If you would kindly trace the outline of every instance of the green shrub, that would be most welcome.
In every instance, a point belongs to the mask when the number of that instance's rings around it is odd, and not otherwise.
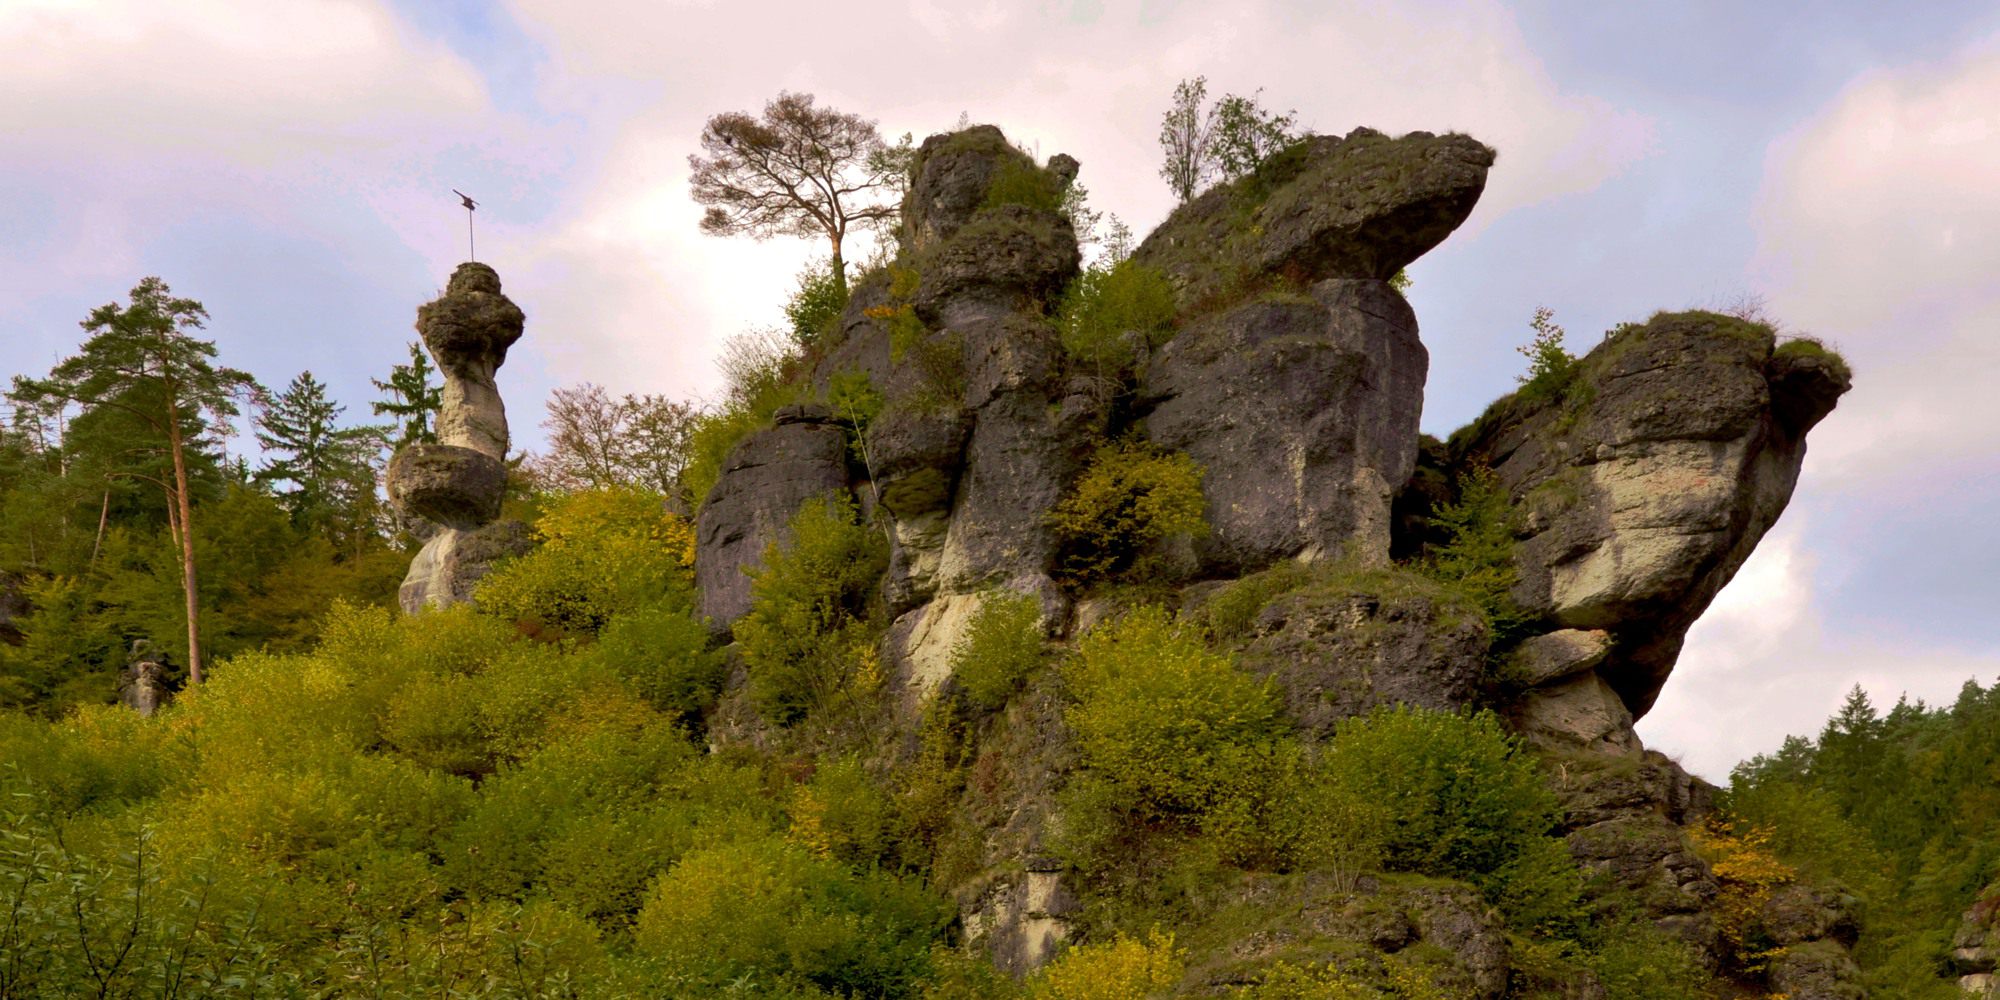
[[[501,564],[481,580],[474,596],[481,610],[501,618],[568,635],[594,635],[617,615],[673,597],[681,607],[692,607],[693,530],[686,519],[667,511],[664,496],[637,488],[615,487],[571,493],[544,513],[534,528],[544,543],[534,551]]]
[[[1613,928],[1606,928],[1599,948],[1587,963],[1610,999],[1619,1000],[1700,1000],[1711,995],[1707,988],[1711,975],[1690,945],[1650,924],[1636,920]]]
[[[1470,717],[1398,706],[1341,723],[1319,759],[1320,777],[1330,793],[1355,802],[1379,804],[1383,860],[1390,869],[1466,879],[1482,887],[1492,899],[1505,893],[1511,866],[1523,863],[1548,840],[1559,816],[1559,807],[1530,756],[1521,751],[1496,717],[1486,711]]]
[[[1207,535],[1201,468],[1184,453],[1160,451],[1140,441],[1130,439],[1100,447],[1073,489],[1051,511],[1048,517],[1059,538],[1062,575],[1073,585],[1144,575],[1159,543],[1175,538],[1195,539]]]
[[[1197,628],[1175,621],[1157,607],[1148,607],[1085,634],[1063,676],[1075,701],[1066,714],[1088,775],[1106,785],[1121,806],[1148,819],[1179,819],[1199,826],[1205,817],[1226,808],[1250,784],[1255,784],[1280,732],[1277,702],[1267,684],[1238,669],[1229,655],[1211,651]]]
[[[1019,157],[1005,156],[1000,158],[989,184],[982,208],[992,208],[1007,205],[1021,205],[1033,209],[1052,212],[1060,211],[1064,185],[1054,173],[1036,165],[1024,155]]]
[[[1065,349],[1076,362],[1109,378],[1121,374],[1134,362],[1133,345],[1125,337],[1133,332],[1151,347],[1159,347],[1172,335],[1176,309],[1172,285],[1162,272],[1128,258],[1107,268],[1097,266],[1084,271],[1066,290],[1059,305],[1056,319]]]
[[[726,678],[726,667],[719,651],[711,650],[708,629],[674,601],[648,605],[613,619],[600,635],[594,654],[650,704],[685,725],[693,725],[714,703]]]
[[[701,996],[728,982],[746,980],[766,987],[800,981],[840,996],[910,997],[929,970],[931,949],[950,919],[948,903],[916,885],[879,872],[861,874],[775,837],[734,841],[692,851],[659,878],[638,918],[633,942],[641,951],[662,960]]]
[[[803,350],[812,351],[834,333],[848,298],[847,289],[833,269],[830,258],[811,261],[797,275],[795,289],[787,300],[784,310],[793,342]]]
[[[1519,637],[1531,620],[1510,595],[1519,575],[1513,559],[1517,516],[1506,491],[1491,470],[1479,469],[1460,476],[1457,501],[1438,510],[1431,519],[1445,540],[1421,565],[1423,572],[1473,601],[1486,617],[1496,646],[1506,646]]]
[[[781,724],[791,724],[848,689],[858,664],[873,654],[870,601],[887,566],[886,544],[879,533],[857,522],[851,500],[829,498],[806,503],[789,523],[785,544],[774,543],[765,551],[762,568],[753,572],[751,610],[733,627],[739,648],[749,671],[750,697],[764,717]]]
[[[1517,393],[1521,399],[1553,402],[1565,400],[1576,378],[1579,360],[1563,346],[1565,330],[1553,321],[1553,311],[1545,307],[1537,307],[1530,323],[1535,335],[1529,344],[1516,349],[1530,361],[1528,373],[1516,377],[1521,386]]]
[[[1258,984],[1240,988],[1232,995],[1242,1000],[1405,1000],[1445,1000],[1453,996],[1419,968],[1397,956],[1388,961],[1384,970],[1368,975],[1346,970],[1333,963],[1301,965],[1280,962],[1266,970]]]
[[[790,820],[787,838],[821,857],[829,857],[864,867],[892,861],[898,852],[895,806],[878,777],[871,774],[856,756],[847,755],[820,763],[809,782],[793,787],[789,808]]]
[[[1312,568],[1303,563],[1285,562],[1258,573],[1238,579],[1211,597],[1201,609],[1212,635],[1220,641],[1229,642],[1248,638],[1249,629],[1257,614],[1274,599],[1310,584],[1315,577]]]
[[[963,635],[952,650],[951,671],[975,707],[992,711],[1004,705],[1043,661],[1044,647],[1041,603],[1034,595],[995,591],[982,595],[980,604]]]

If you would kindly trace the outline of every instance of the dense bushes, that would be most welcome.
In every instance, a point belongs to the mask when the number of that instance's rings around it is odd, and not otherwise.
[[[1140,441],[1130,439],[1100,447],[1071,491],[1048,514],[1061,545],[1060,568],[1066,581],[1078,586],[1144,574],[1147,569],[1158,569],[1162,543],[1203,537],[1207,532],[1204,496],[1201,489],[1202,471],[1185,453],[1161,451]]]
[[[1015,693],[1043,660],[1044,646],[1041,603],[1033,595],[995,591],[983,595],[978,609],[951,655],[951,672],[975,706],[989,710],[999,708]]]
[[[475,596],[481,607],[494,615],[564,634],[587,635],[597,633],[612,617],[658,601],[671,600],[684,609],[692,606],[693,531],[685,519],[666,510],[664,496],[636,488],[612,488],[570,494],[543,513],[534,528],[544,543],[535,551],[499,566],[481,581]]]
[[[1173,288],[1162,272],[1128,258],[1109,267],[1093,267],[1083,272],[1070,284],[1059,304],[1056,320],[1066,351],[1084,368],[1106,378],[1120,376],[1133,362],[1137,346],[1158,347],[1172,334],[1175,311]]]
[[[670,977],[690,993],[706,994],[729,982],[747,980],[766,987],[801,980],[835,995],[908,996],[928,970],[931,946],[950,917],[945,903],[920,887],[880,872],[860,873],[775,837],[737,839],[691,851],[656,882],[637,918],[634,942],[641,952],[664,959]]]
[[[741,654],[750,671],[750,696],[763,716],[781,724],[795,722],[841,693],[853,691],[861,667],[874,661],[874,637],[869,603],[887,563],[886,544],[879,533],[857,522],[852,502],[830,498],[805,504],[789,524],[786,542],[770,546],[752,582],[752,608],[734,627]]]

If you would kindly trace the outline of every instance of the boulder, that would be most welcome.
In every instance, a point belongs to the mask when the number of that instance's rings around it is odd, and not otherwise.
[[[1556,629],[1602,630],[1611,636],[1613,651],[1594,669],[1636,720],[1650,708],[1675,661],[1687,630],[1740,566],[1789,501],[1805,451],[1805,433],[1826,414],[1849,385],[1846,367],[1824,352],[1777,348],[1770,327],[1710,312],[1657,315],[1646,324],[1621,327],[1582,360],[1560,390],[1505,398],[1450,442],[1454,468],[1490,467],[1524,517],[1514,559],[1520,578],[1512,596],[1527,612]]]
[[[418,309],[417,328],[444,377],[434,443],[413,443],[398,450],[387,472],[387,490],[400,518],[415,524],[430,522],[442,527],[427,536],[399,590],[399,604],[408,614],[469,599],[473,586],[497,560],[529,550],[533,543],[525,524],[498,522],[507,483],[508,427],[495,376],[509,349],[523,334],[524,313],[502,293],[499,275],[488,265],[468,261],[456,268],[443,295]]]
[[[446,527],[470,530],[498,518],[506,490],[507,472],[502,460],[471,448],[452,445],[415,443],[398,450],[391,460],[385,478],[390,501],[409,514]]]
[[[1017,308],[1052,300],[1077,272],[1080,257],[1074,233],[1067,218],[1053,211],[1008,203],[981,211],[950,237],[919,255],[915,264],[921,276],[914,303],[919,314],[929,319],[945,318],[945,309],[956,300],[990,301]]]
[[[1506,668],[1508,680],[1526,687],[1541,686],[1594,668],[1610,654],[1612,643],[1609,633],[1599,630],[1566,629],[1533,637],[1520,643],[1509,656]]]
[[[1210,534],[1195,549],[1205,572],[1233,576],[1288,558],[1342,558],[1368,565],[1385,565],[1389,558],[1392,501],[1415,470],[1427,359],[1410,306],[1387,282],[1371,279],[1331,279],[1314,284],[1307,295],[1266,296],[1195,320],[1154,356],[1142,374],[1139,392],[1146,433],[1160,447],[1185,451],[1203,468]]]
[[[146,718],[172,703],[177,685],[171,672],[152,652],[150,641],[141,639],[133,642],[128,665],[119,675],[118,702]]]
[[[902,207],[902,236],[906,250],[922,251],[951,239],[985,204],[994,177],[1005,165],[1033,169],[1031,158],[1012,146],[999,128],[991,125],[977,125],[960,131],[929,136],[917,150],[912,170],[912,181]]]
[[[1274,278],[1298,287],[1325,278],[1387,279],[1442,241],[1465,220],[1481,195],[1494,152],[1470,137],[1413,132],[1396,139],[1363,127],[1344,137],[1316,136],[1277,156],[1258,171],[1231,184],[1220,185],[1176,209],[1139,247],[1134,259],[1164,271],[1177,287],[1183,307],[1197,309]]]
[[[848,490],[848,432],[834,422],[824,407],[796,407],[783,410],[772,428],[749,435],[731,452],[720,477],[697,515],[695,576],[702,612],[716,629],[724,631],[750,609],[750,579],[745,571],[760,564],[769,545],[782,541],[787,524],[806,501]]]
[[[1764,903],[1759,914],[1760,923],[1778,946],[1788,948],[1814,941],[1829,940],[1851,949],[1859,938],[1859,924],[1855,911],[1860,902],[1855,897],[1828,887],[1794,883],[1775,890]]]

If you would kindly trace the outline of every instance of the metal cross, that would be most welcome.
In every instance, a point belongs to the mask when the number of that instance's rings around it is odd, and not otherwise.
[[[476,210],[478,204],[472,198],[456,189],[452,189],[453,193],[461,198],[463,206],[468,210],[468,260],[476,261],[473,227],[473,214]]]

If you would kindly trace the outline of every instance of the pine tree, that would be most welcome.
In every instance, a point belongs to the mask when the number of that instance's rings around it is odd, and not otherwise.
[[[411,364],[394,366],[387,381],[370,379],[376,389],[390,394],[390,398],[372,403],[372,413],[378,416],[387,415],[401,420],[400,430],[390,444],[397,449],[411,443],[435,443],[432,419],[442,406],[442,385],[431,382],[431,375],[435,372],[420,343],[410,342]]]
[[[213,428],[238,414],[237,398],[262,391],[248,373],[214,365],[215,344],[189,335],[202,327],[207,315],[199,301],[174,297],[160,278],[146,277],[131,291],[129,305],[108,304],[95,309],[81,325],[90,335],[77,355],[61,361],[44,380],[16,376],[11,396],[18,402],[41,404],[60,402],[126,413],[163,447],[171,470],[154,480],[168,499],[168,526],[178,549],[187,629],[189,678],[197,684],[203,680],[199,605],[188,457],[199,448],[202,427]]]
[[[372,499],[374,476],[368,460],[379,442],[379,429],[365,426],[342,428],[336,424],[345,407],[328,398],[324,386],[308,371],[301,374],[261,412],[257,420],[256,438],[267,453],[275,453],[255,475],[256,482],[269,486],[298,529],[345,535],[355,528],[366,501]]]

